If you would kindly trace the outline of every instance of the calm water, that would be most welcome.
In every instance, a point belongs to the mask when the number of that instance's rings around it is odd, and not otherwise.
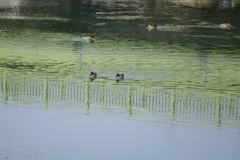
[[[240,4],[239,0],[231,1],[165,1],[136,0],[128,1],[120,0],[116,1],[64,0],[35,1],[31,0],[0,0],[0,127],[0,160],[74,160],[78,159],[89,160],[103,159],[108,160],[115,160],[131,159],[143,160],[150,159],[155,160],[162,159],[170,160],[175,159],[194,160],[236,160],[240,159],[240,23],[239,19],[240,11]],[[94,34],[94,43],[82,42],[82,37]],[[124,80],[117,83],[115,77],[116,72],[125,74]],[[91,82],[89,78],[90,71],[97,72],[98,77]],[[156,29],[147,29],[148,24],[157,25]],[[230,23],[231,26],[220,28],[221,23]]]

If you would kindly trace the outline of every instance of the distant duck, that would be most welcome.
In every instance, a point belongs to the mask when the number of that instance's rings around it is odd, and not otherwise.
[[[91,81],[92,81],[97,78],[97,74],[98,73],[94,72],[91,71],[89,76]]]
[[[222,23],[224,24],[220,24],[220,28],[225,29],[230,29],[231,28],[231,24],[229,23]]]
[[[116,79],[117,84],[119,81],[123,81],[124,79],[124,74],[122,74],[116,73],[116,77],[115,75]]]
[[[87,36],[82,37],[82,41],[85,42],[89,42],[93,43],[94,41],[94,35],[90,35],[89,37]]]
[[[157,28],[157,25],[151,25],[149,24],[147,28],[148,28],[148,32],[149,31],[153,30]]]

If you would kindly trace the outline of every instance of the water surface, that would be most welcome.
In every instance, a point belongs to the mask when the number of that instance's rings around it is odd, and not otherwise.
[[[70,1],[15,1],[1,2],[0,51],[0,124],[3,128],[0,132],[0,159],[17,159],[21,160],[40,159],[46,160],[55,159],[110,159],[188,159],[203,159],[236,160],[240,158],[240,78],[239,74],[240,54],[240,42],[239,3],[235,1],[231,3],[209,1],[205,2],[197,1],[185,3],[177,1],[80,1],[74,0]],[[83,42],[81,37],[95,34],[94,43]],[[117,83],[115,79],[115,73],[125,73],[125,80]],[[98,76],[93,82],[88,78],[90,71],[97,72]],[[232,27],[225,29],[219,27],[223,23],[230,23]],[[148,24],[156,24],[158,28],[151,30],[147,29]]]

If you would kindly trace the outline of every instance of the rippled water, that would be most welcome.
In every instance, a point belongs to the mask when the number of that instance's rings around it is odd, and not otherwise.
[[[44,1],[13,0],[1,2],[0,19],[1,23],[0,32],[0,124],[3,128],[0,132],[0,159],[24,160],[29,159],[120,159],[208,159],[235,160],[240,158],[240,76],[239,72],[240,56],[240,39],[239,6],[238,2],[230,3],[209,1],[205,3],[200,1],[184,3],[177,1],[81,1],[74,0],[64,1],[59,0]],[[82,42],[82,37],[94,34],[94,43]],[[115,77],[116,73],[124,74],[124,80],[117,83]],[[97,72],[97,78],[92,81],[88,78],[90,71]],[[230,23],[232,27],[225,29],[220,27],[220,23]],[[148,24],[157,24],[156,29],[151,30],[147,28]]]

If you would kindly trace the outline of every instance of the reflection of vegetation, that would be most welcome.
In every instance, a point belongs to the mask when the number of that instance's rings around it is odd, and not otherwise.
[[[56,103],[67,106],[79,106],[85,105],[87,110],[95,106],[106,109],[124,108],[129,115],[133,115],[137,112],[154,113],[159,114],[164,117],[177,118],[184,120],[190,117],[196,119],[203,119],[209,116],[210,120],[215,119],[217,123],[222,123],[225,119],[239,116],[239,100],[240,82],[238,73],[239,67],[240,39],[238,35],[240,34],[237,10],[233,12],[216,11],[216,5],[209,9],[200,9],[173,5],[169,3],[161,3],[152,1],[130,2],[119,2],[115,4],[101,3],[101,8],[98,1],[89,2],[73,0],[74,1],[60,1],[67,5],[60,4],[59,10],[51,10],[46,14],[42,14],[42,10],[35,6],[38,10],[32,10],[26,14],[22,12],[10,14],[11,10],[1,10],[2,15],[0,20],[2,25],[0,29],[0,58],[1,82],[3,101],[7,101],[9,97],[13,97],[20,101],[38,101],[45,103],[49,106]],[[94,32],[97,40],[92,44],[82,44],[79,38]],[[90,84],[87,76],[91,70],[98,72],[100,77]],[[114,76],[117,72],[125,74],[126,80],[120,84],[115,83]],[[232,23],[234,28],[229,30],[223,30],[219,28],[219,23]],[[149,32],[147,28],[147,24],[158,24],[157,29]],[[229,18],[225,18],[226,22],[221,22],[224,12]]]
[[[102,75],[111,79],[118,72],[122,72],[126,74],[128,81],[140,83],[147,81],[150,84],[160,86],[202,87],[206,87],[214,89],[218,89],[239,90],[240,84],[237,74],[239,60],[230,55],[220,54],[218,50],[210,51],[206,51],[198,46],[193,44],[188,44],[185,46],[174,44],[169,44],[162,42],[155,42],[143,40],[136,40],[131,38],[127,39],[123,39],[120,37],[114,37],[110,39],[105,39],[105,36],[109,36],[112,34],[96,35],[96,42],[92,44],[79,42],[80,35],[65,34],[48,32],[44,33],[28,30],[22,33],[16,31],[12,34],[4,34],[0,38],[5,40],[1,44],[0,64],[3,71],[7,68],[12,69],[16,69],[20,71],[27,71],[42,72],[52,74],[71,75],[78,74],[84,76],[92,70],[96,71]],[[208,78],[206,82],[206,73]]]
[[[239,123],[240,107],[240,101],[239,103],[240,94],[229,91],[221,92],[212,90],[180,88],[174,87],[160,87],[152,86],[147,84],[143,86],[139,84],[125,84],[121,85],[117,84],[111,85],[108,81],[90,82],[88,80],[84,81],[74,78],[61,78],[57,75],[41,76],[37,73],[22,74],[18,72],[11,71],[0,74],[0,82],[2,90],[0,90],[0,96],[3,97],[2,101],[7,101],[11,99],[20,102],[29,102],[42,104],[45,107],[59,106],[64,107],[77,107],[83,110],[84,113],[92,110],[99,109],[106,111],[110,110],[111,112],[126,113],[132,116],[139,114],[153,114],[152,116],[156,115],[162,118],[173,119],[179,121],[192,121],[199,120],[211,123],[215,121],[217,124],[224,123],[225,121],[230,119],[234,123]]]
[[[90,4],[89,1],[82,1],[70,0],[68,1],[60,1],[59,3],[37,2],[26,4],[18,8],[20,12],[13,17],[8,18],[3,16],[1,22],[5,25],[2,29],[10,27],[14,27],[31,28],[59,32],[75,33],[94,32],[100,34],[104,38],[121,37],[121,39],[126,39],[145,40],[153,43],[158,42],[177,45],[184,47],[188,47],[188,45],[194,45],[204,47],[205,50],[217,50],[222,53],[234,54],[239,53],[239,39],[234,37],[239,34],[239,25],[237,10],[233,13],[218,10],[217,8],[220,6],[218,1],[189,1],[185,2],[171,1],[168,3],[160,1],[131,1],[126,3],[125,1],[113,1],[106,3],[98,1],[94,1]],[[235,29],[226,31],[220,30],[219,24],[224,23],[221,21],[227,21],[226,23],[234,24]],[[159,26],[157,31],[151,32],[147,32],[146,28],[148,24],[156,24]],[[48,7],[52,7],[53,6],[59,6],[58,10],[54,9],[53,14]],[[7,11],[3,11],[3,15],[12,15],[11,12],[6,10]],[[224,18],[221,14],[227,14],[228,19]],[[229,50],[229,46],[234,46],[234,50]],[[196,8],[184,7],[184,5],[197,7]],[[44,14],[42,12],[46,10],[48,12]],[[39,4],[41,4],[41,9],[39,8]],[[200,9],[203,7],[209,9]],[[20,11],[24,9],[24,13]],[[225,38],[229,38],[226,40],[222,40]],[[35,10],[32,8],[38,8]]]
[[[203,47],[206,50],[218,50],[219,53],[223,53],[234,54],[239,53],[240,49],[239,47],[240,41],[235,39],[234,36],[240,34],[239,26],[240,26],[236,13],[224,11],[219,11],[219,1],[189,1],[185,2],[171,1],[168,3],[160,1],[141,1],[139,4],[133,3],[122,4],[124,2],[113,1],[109,4],[101,4],[101,9],[94,7],[96,14],[88,20],[92,22],[92,24],[104,23],[107,25],[95,26],[91,25],[88,29],[92,31],[97,32],[103,35],[107,34],[106,38],[116,37],[120,37],[123,39],[131,38],[137,40],[145,40],[153,43],[160,42],[188,47],[187,45],[194,45]],[[231,30],[221,30],[219,25],[224,21],[235,25],[235,29]],[[150,32],[147,31],[147,24],[158,24],[158,29]],[[100,2],[96,1],[91,6],[98,6]],[[176,5],[182,5],[193,6],[197,8],[180,6]],[[234,46],[234,49],[229,50],[229,46]],[[123,9],[122,6],[126,5],[127,9]],[[84,6],[86,10],[90,6]],[[239,12],[237,7],[235,12]],[[110,9],[111,12],[106,12]],[[128,20],[132,17],[131,21]],[[203,7],[206,9],[201,9]]]

